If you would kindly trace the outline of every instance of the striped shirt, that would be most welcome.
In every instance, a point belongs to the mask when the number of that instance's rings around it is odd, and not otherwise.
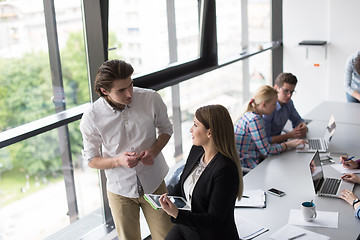
[[[235,136],[236,146],[239,152],[240,158],[240,162],[242,167],[252,168],[256,167],[259,163],[261,158],[268,155],[277,154],[281,152],[286,149],[280,144],[270,144],[266,136],[265,126],[263,118],[259,115],[253,112],[247,112],[236,123],[234,128],[235,132]]]

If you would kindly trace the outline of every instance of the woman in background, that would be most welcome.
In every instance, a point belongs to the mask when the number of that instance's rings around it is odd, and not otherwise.
[[[278,98],[277,91],[274,87],[266,85],[260,87],[248,103],[245,111],[235,125],[235,133],[236,145],[239,152],[241,166],[247,168],[255,168],[266,156],[279,153],[285,151],[289,148],[292,148],[305,143],[305,141],[300,139],[295,139],[279,144],[273,144],[269,143],[266,134],[264,121],[261,115],[270,115],[276,107],[276,103]]]
[[[345,79],[344,83],[346,92],[347,100],[349,102],[351,102],[360,103],[360,52],[356,52],[356,53],[350,56],[347,60],[345,68]]]
[[[169,195],[181,196],[185,198],[191,206],[191,211],[182,210],[177,208],[170,200],[166,193],[160,197],[160,202],[163,209],[171,218],[172,222],[176,224],[165,238],[169,240],[185,239],[194,240],[198,239],[215,240],[223,239],[232,240],[238,240],[239,238],[234,219],[234,209],[236,198],[241,199],[243,188],[243,179],[239,159],[235,145],[233,125],[231,118],[226,108],[220,105],[210,105],[199,108],[195,114],[194,123],[190,130],[193,142],[193,146],[190,152],[184,169],[179,181]]]

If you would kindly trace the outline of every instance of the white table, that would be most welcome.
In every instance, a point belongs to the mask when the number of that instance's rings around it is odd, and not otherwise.
[[[318,120],[329,121],[331,115],[333,114],[336,122],[339,123],[356,124],[360,124],[360,104],[358,103],[339,102],[325,101],[318,105],[314,109],[304,116],[305,119]]]
[[[323,197],[319,197],[315,195],[309,168],[309,163],[314,153],[297,153],[294,149],[280,154],[272,156],[266,159],[244,177],[244,186],[245,190],[261,189],[265,190],[274,187],[284,191],[286,195],[282,197],[277,197],[267,193],[267,207],[255,209],[247,208],[239,208],[235,209],[235,214],[241,216],[258,223],[263,226],[269,228],[269,231],[257,237],[256,239],[269,239],[269,236],[288,223],[289,214],[291,209],[300,209],[301,203],[304,201],[314,200],[318,211],[339,212],[339,228],[302,227],[311,231],[321,234],[329,236],[333,239],[356,239],[360,232],[360,220],[354,217],[354,211],[352,207],[342,199],[338,199]],[[329,148],[330,152],[343,152],[360,157],[360,125],[338,123],[337,128]],[[314,120],[308,125],[309,129],[308,137],[314,137],[323,136],[327,121],[318,121]],[[339,177],[342,175],[334,170],[329,164],[324,167],[325,176]],[[355,186],[355,193],[360,197],[360,186]],[[333,159],[339,164],[339,157]]]

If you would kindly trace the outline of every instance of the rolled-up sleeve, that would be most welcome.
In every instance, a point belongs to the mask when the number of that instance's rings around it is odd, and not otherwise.
[[[167,134],[171,136],[173,133],[173,126],[168,117],[167,110],[167,108],[161,97],[158,93],[155,93],[154,101],[155,117],[155,125],[158,130],[158,134]]]
[[[100,135],[95,130],[92,126],[93,126],[89,120],[89,119],[85,112],[80,123],[80,130],[82,134],[83,140],[83,148],[82,153],[83,159],[89,162],[90,162],[92,158],[96,157],[101,155],[101,151],[102,139]]]

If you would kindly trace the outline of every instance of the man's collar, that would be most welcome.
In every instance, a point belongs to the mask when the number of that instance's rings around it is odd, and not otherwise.
[[[276,107],[276,111],[279,111],[281,109],[281,105],[277,100]]]
[[[114,112],[115,110],[115,108],[111,105],[110,104],[106,99],[105,97],[101,97],[106,106],[112,111]]]
[[[129,108],[131,107],[131,104],[127,105],[126,105],[124,109],[121,109],[117,108],[109,103],[104,96],[103,98],[102,96],[103,100],[108,108],[115,113],[117,111],[123,112],[121,111],[125,110],[126,107]]]

